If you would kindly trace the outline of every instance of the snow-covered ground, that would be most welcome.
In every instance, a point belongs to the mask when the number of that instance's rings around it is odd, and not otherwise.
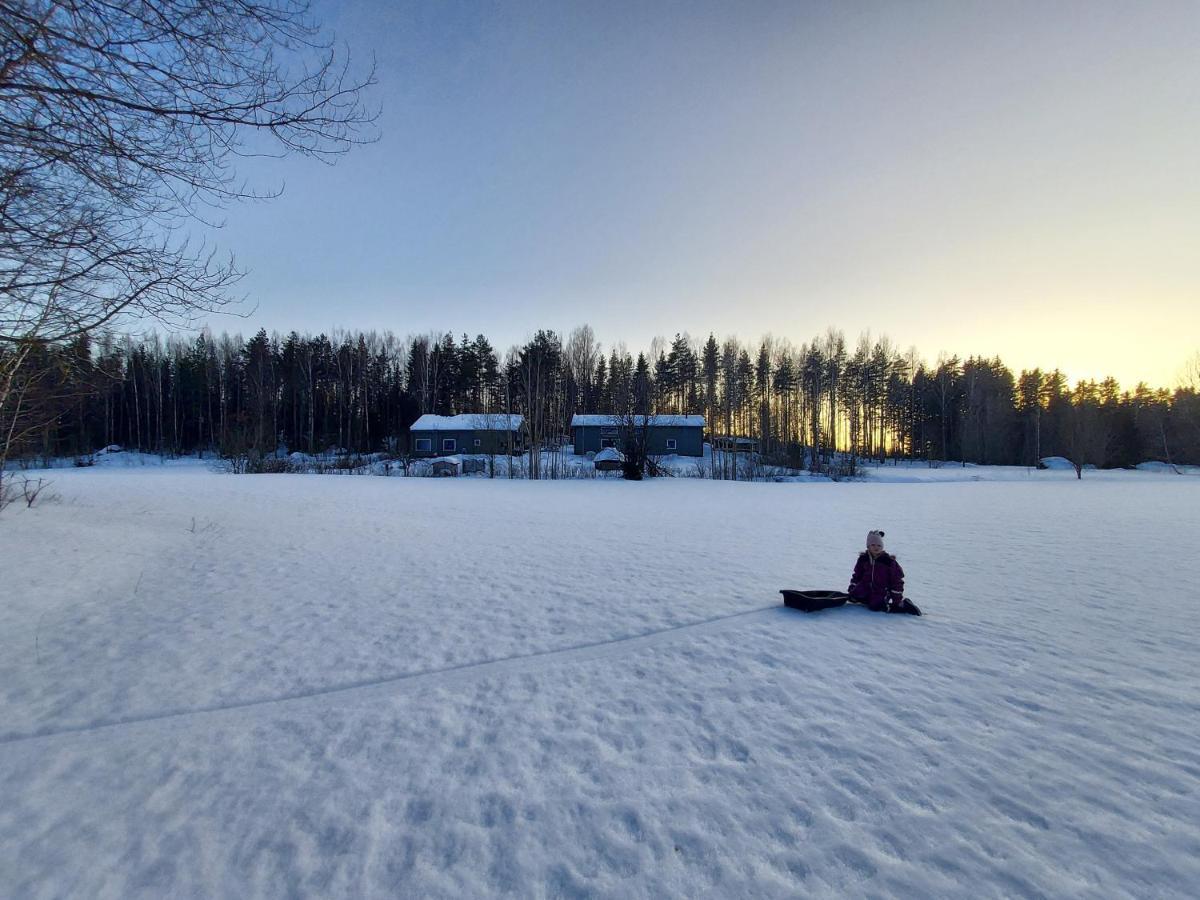
[[[50,471],[60,502],[0,513],[0,895],[15,897],[775,897],[914,896],[1193,897],[1200,880],[1200,568],[1196,564],[1200,479],[1161,472],[1086,473],[946,467],[982,480],[923,484],[881,483],[904,469],[845,484],[749,484],[690,480],[545,482],[219,475],[201,463]],[[849,607],[807,617],[778,606],[778,587],[842,588],[867,529],[883,528],[927,617],[888,617]]]

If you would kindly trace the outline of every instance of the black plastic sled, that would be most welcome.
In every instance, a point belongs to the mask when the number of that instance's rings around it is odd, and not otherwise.
[[[780,591],[787,607],[810,613],[844,605],[849,602],[857,604],[844,592],[825,590],[808,590],[802,591],[785,589]],[[895,613],[904,613],[918,616],[922,615],[921,611],[912,601],[905,598],[899,606],[887,611]]]
[[[784,599],[784,604],[788,607],[810,613],[825,609],[842,606],[850,600],[849,595],[843,592],[824,590],[816,590],[802,591],[785,589],[780,591]]]

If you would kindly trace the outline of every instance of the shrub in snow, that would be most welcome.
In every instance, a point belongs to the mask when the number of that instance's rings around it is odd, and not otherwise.
[[[52,483],[42,478],[35,479],[27,477],[23,477],[19,480],[9,477],[0,482],[0,511],[19,498],[24,500],[27,508],[31,508],[37,503],[56,502],[61,499],[58,495],[46,493],[46,489]]]

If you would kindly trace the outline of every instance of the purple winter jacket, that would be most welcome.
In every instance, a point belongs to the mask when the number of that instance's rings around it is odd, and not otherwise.
[[[869,553],[864,551],[858,556],[847,593],[853,598],[867,603],[870,608],[877,611],[884,608],[888,599],[900,600],[903,596],[904,588],[904,572],[898,561],[888,553],[882,552],[873,562]]]

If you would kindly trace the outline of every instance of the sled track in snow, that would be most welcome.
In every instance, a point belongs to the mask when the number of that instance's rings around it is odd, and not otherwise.
[[[721,629],[734,621],[763,617],[772,612],[781,615],[792,615],[783,605],[766,606],[642,633],[536,652],[351,682],[287,694],[244,701],[174,709],[96,720],[75,726],[12,733],[0,735],[0,746],[70,735],[85,734],[115,728],[174,720],[207,714],[232,713],[264,706],[300,702],[353,692],[385,692],[397,685],[408,687],[425,683],[438,687],[462,680],[515,670],[530,670],[530,663],[557,664],[591,660],[668,642],[681,634],[700,634]]]

